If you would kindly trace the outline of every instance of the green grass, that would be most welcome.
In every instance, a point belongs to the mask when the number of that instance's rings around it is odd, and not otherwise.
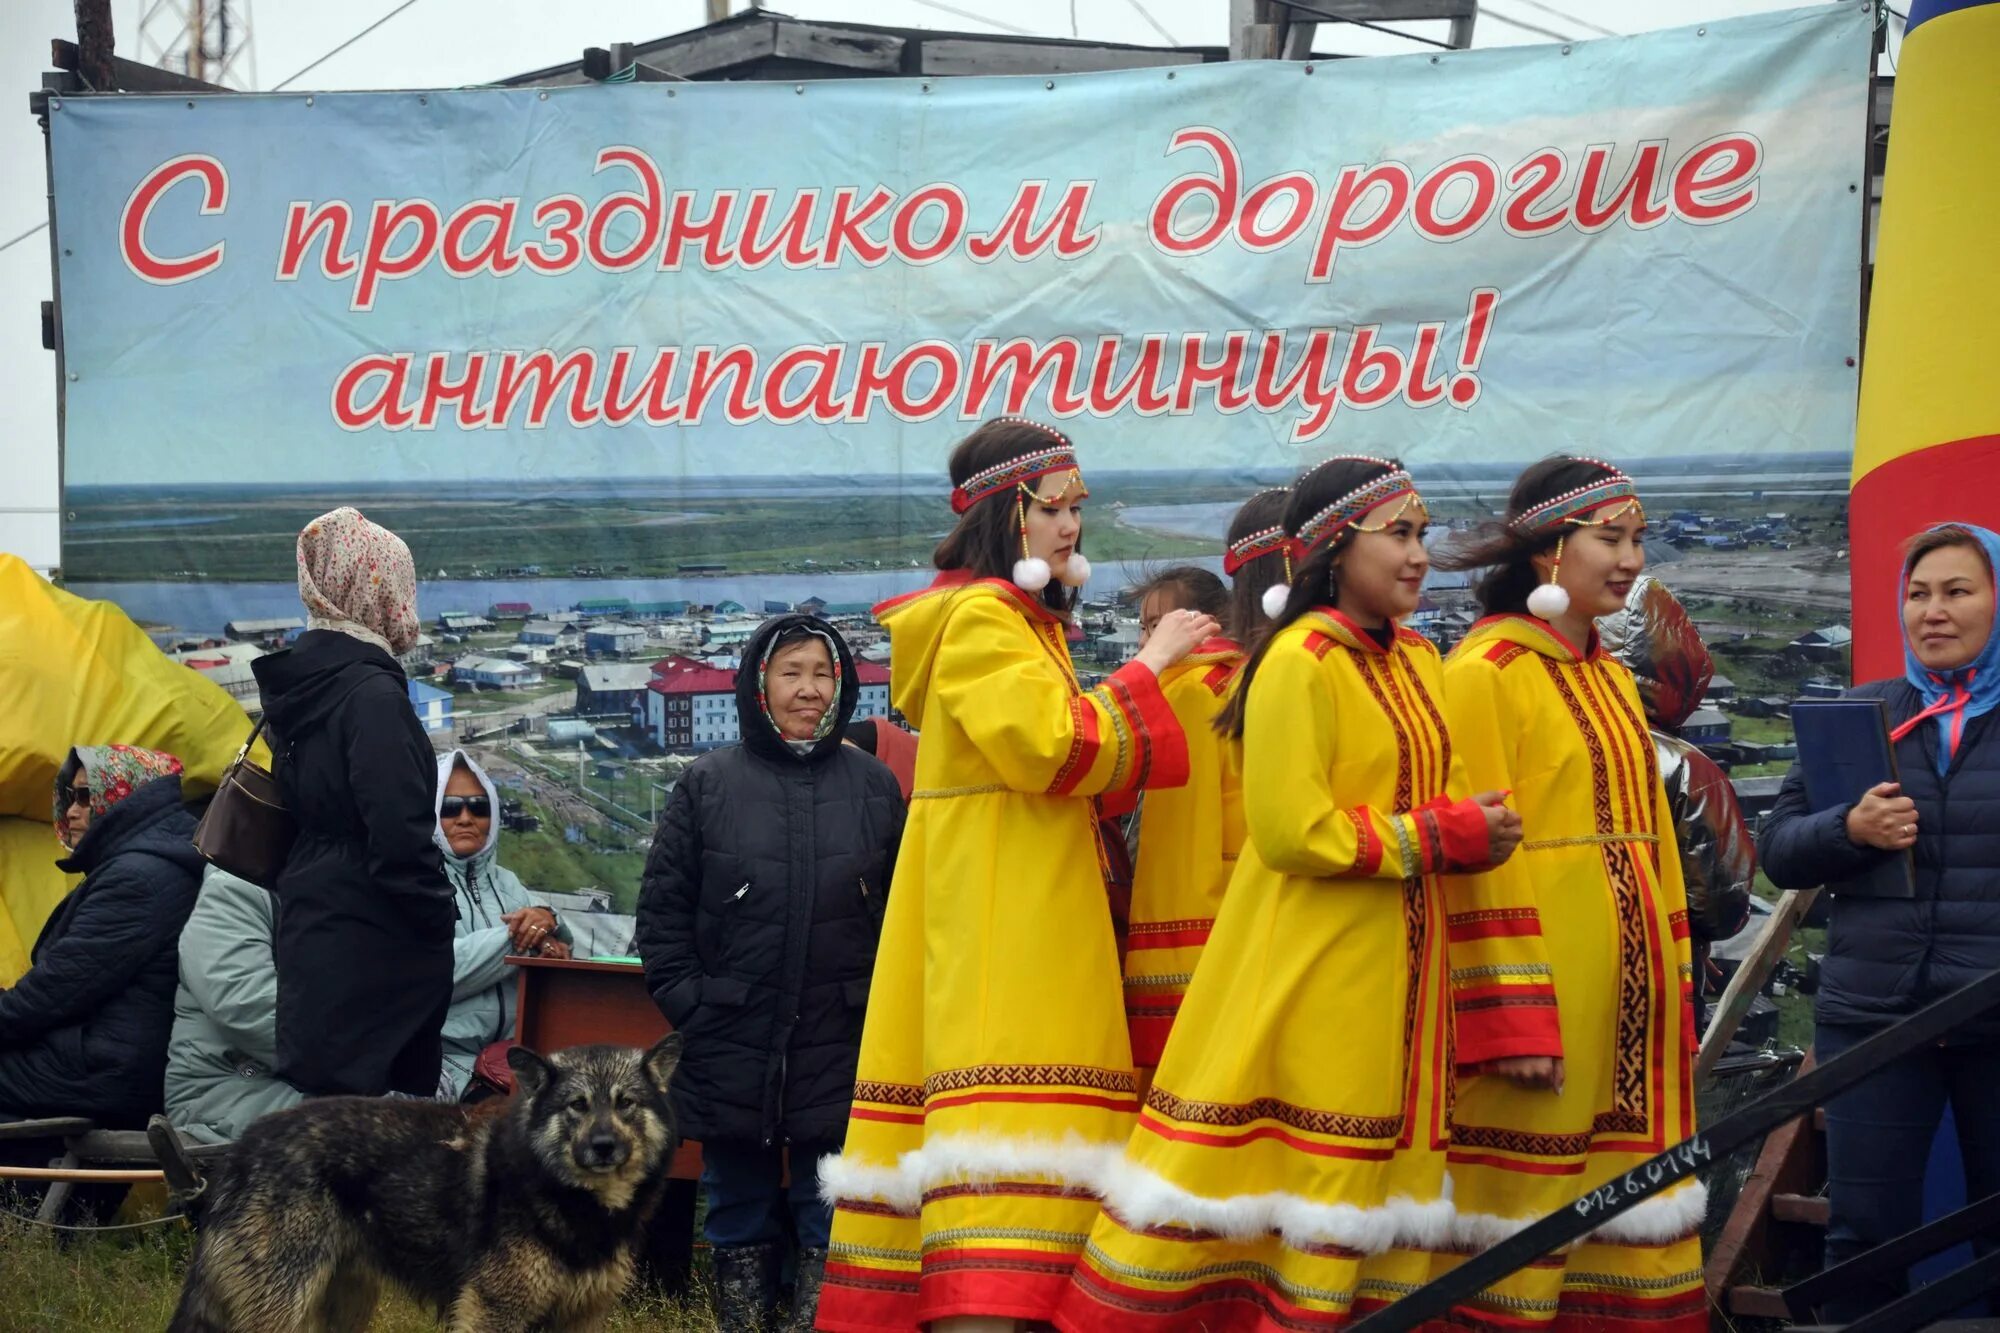
[[[0,1333],[116,1333],[165,1327],[176,1303],[195,1238],[185,1225],[176,1221],[139,1230],[94,1234],[58,1234],[0,1215]],[[642,1292],[627,1299],[608,1323],[616,1333],[712,1333],[716,1326],[703,1298],[668,1299]],[[410,1300],[393,1293],[382,1302],[370,1326],[377,1333],[433,1333],[439,1322]],[[16,1214],[22,1207],[17,1199],[8,1206]]]

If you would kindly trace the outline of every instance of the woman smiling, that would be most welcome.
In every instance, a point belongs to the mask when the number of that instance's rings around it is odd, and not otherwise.
[[[1826,885],[1834,892],[1828,942],[1816,1008],[1815,1054],[1821,1062],[2000,964],[2000,722],[2000,643],[1993,634],[2000,535],[1971,525],[1945,524],[1920,532],[1909,542],[1897,585],[1906,647],[1904,677],[1860,685],[1849,696],[1884,700],[1902,783],[1877,784],[1848,804],[1810,813],[1799,767],[1790,772],[1759,837],[1760,860],[1772,881],[1784,889]],[[2000,1108],[1991,1091],[2000,1080],[2000,1020],[1988,1015],[1887,1066],[1826,1106],[1831,1213],[1825,1262],[1836,1264],[1920,1225],[1928,1151],[1948,1098],[1953,1109],[1972,1199],[2000,1190]],[[1863,897],[1854,881],[1874,862],[1909,851],[1915,857],[1915,898]],[[1890,1300],[1905,1286],[1901,1274],[1859,1288],[1826,1315],[1844,1321]]]

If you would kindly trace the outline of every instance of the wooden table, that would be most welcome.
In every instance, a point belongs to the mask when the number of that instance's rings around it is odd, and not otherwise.
[[[642,968],[634,964],[588,960],[560,960],[521,955],[507,960],[517,968],[518,1001],[515,1040],[541,1054],[577,1046],[604,1043],[646,1049],[671,1030],[646,989]],[[671,1178],[694,1180],[701,1175],[700,1144],[685,1141],[677,1148],[670,1171]]]

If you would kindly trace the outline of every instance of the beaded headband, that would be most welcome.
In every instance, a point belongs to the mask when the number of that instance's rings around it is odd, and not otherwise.
[[[1223,572],[1232,577],[1253,560],[1288,549],[1290,540],[1281,526],[1274,526],[1250,534],[1228,545],[1223,558]]]
[[[955,514],[963,514],[974,504],[993,495],[1011,491],[1052,474],[1066,472],[1074,474],[1072,483],[1080,485],[1082,481],[1073,446],[1065,435],[1051,427],[1022,418],[998,418],[1008,424],[1031,427],[1046,434],[1057,442],[1049,447],[1018,456],[973,474],[951,492],[951,506]]]
[[[1511,521],[1510,526],[1520,533],[1537,536],[1556,531],[1566,524],[1597,526],[1614,521],[1640,507],[1635,485],[1629,477],[1614,466],[1596,459],[1578,458],[1578,462],[1586,462],[1603,469],[1609,475],[1582,487],[1575,488],[1529,509]],[[1595,520],[1585,520],[1580,516],[1622,499],[1627,502],[1615,511]]]
[[[1423,505],[1413,480],[1406,470],[1396,469],[1351,491],[1313,515],[1302,524],[1291,544],[1292,559],[1301,564],[1316,551],[1377,508],[1400,499],[1405,509],[1412,503]],[[1364,459],[1375,463],[1384,460]]]

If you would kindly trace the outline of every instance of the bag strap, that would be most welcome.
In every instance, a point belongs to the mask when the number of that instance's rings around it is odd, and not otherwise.
[[[243,744],[232,763],[232,767],[243,763],[265,727],[266,717],[260,713],[249,736]]]

